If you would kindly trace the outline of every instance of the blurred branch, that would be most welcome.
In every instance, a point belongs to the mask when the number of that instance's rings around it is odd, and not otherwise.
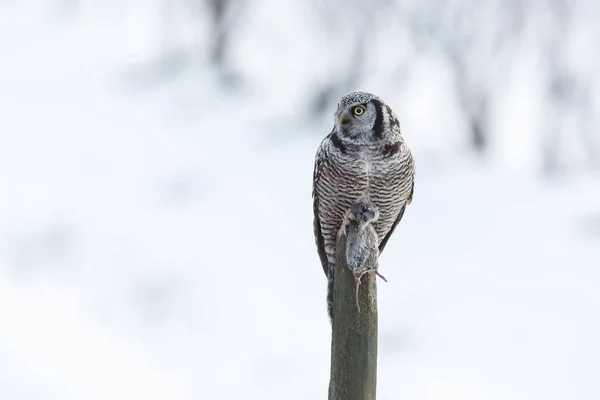
[[[309,106],[312,114],[319,117],[330,110],[332,105],[343,95],[355,89],[364,75],[367,66],[369,49],[377,39],[377,27],[378,18],[385,13],[385,9],[389,6],[390,0],[374,0],[368,3],[356,0],[343,1],[339,0],[324,1],[320,0],[314,0],[315,11],[322,20],[326,40],[332,41],[339,40],[343,45],[331,45],[330,49],[335,52],[334,59],[341,64],[331,72],[331,77],[327,83],[318,88]]]
[[[501,64],[506,51],[514,51],[515,47],[511,45],[523,30],[526,8],[519,0],[480,2],[469,0],[461,0],[454,3],[434,1],[405,4],[398,12],[403,19],[419,51],[427,51],[431,48],[440,52],[447,61],[450,70],[454,78],[457,100],[463,112],[468,131],[468,143],[478,153],[484,153],[489,145],[489,107],[493,94],[489,83],[503,78],[497,75],[507,70]]]
[[[226,17],[228,9],[231,7],[232,0],[208,0],[208,9],[211,15],[211,20],[213,24],[212,48],[210,50],[210,62],[214,64],[218,69],[222,69],[224,64],[225,54],[229,38],[229,32],[226,23]]]
[[[343,74],[339,75],[337,80],[333,80],[319,89],[312,102],[311,109],[312,113],[319,116],[331,109],[331,104],[335,104],[336,100],[348,92],[351,88],[356,86],[364,73],[365,65],[365,61],[366,44],[364,35],[359,35],[352,49],[352,54],[350,63],[351,67],[344,70]]]

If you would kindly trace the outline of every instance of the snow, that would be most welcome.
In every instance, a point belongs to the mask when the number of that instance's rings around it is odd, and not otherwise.
[[[291,399],[324,398],[329,378],[329,328],[325,304],[325,282],[312,237],[311,183],[314,154],[321,139],[331,128],[331,120],[308,123],[283,118],[294,113],[295,104],[286,100],[309,91],[298,63],[288,63],[271,83],[265,58],[274,49],[285,59],[302,37],[291,33],[267,40],[288,21],[295,32],[307,10],[283,13],[283,20],[269,22],[268,2],[262,1],[246,24],[237,66],[252,61],[251,44],[267,42],[248,70],[253,83],[237,94],[219,90],[208,71],[186,71],[156,85],[138,79],[146,70],[143,63],[159,54],[154,26],[159,8],[133,2],[123,11],[85,1],[82,14],[68,22],[51,19],[40,2],[0,4],[0,35],[14,39],[0,43],[0,259],[0,399],[161,399],[232,398]],[[484,163],[459,152],[464,125],[450,95],[451,77],[440,59],[420,57],[400,92],[374,81],[374,91],[398,109],[405,135],[414,151],[418,168],[415,198],[380,261],[389,283],[379,285],[380,331],[378,391],[381,398],[418,399],[599,399],[600,323],[596,316],[600,303],[600,234],[593,224],[600,214],[600,184],[593,174],[576,174],[552,181],[541,181],[534,172],[535,156],[524,157],[514,149],[535,153],[536,137],[524,134],[539,127],[540,100],[532,68],[525,58],[516,63],[503,93],[511,119],[493,118],[494,126],[506,125],[506,145]],[[307,57],[314,32],[307,32],[299,57]],[[493,129],[497,140],[503,129]]]

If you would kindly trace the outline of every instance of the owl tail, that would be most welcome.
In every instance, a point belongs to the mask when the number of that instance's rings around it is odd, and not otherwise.
[[[334,282],[334,268],[330,266],[328,273],[327,294],[327,307],[328,315],[330,319],[331,323],[333,319],[333,304]]]

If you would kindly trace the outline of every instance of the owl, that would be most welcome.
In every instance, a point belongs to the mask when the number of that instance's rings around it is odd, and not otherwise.
[[[353,92],[342,97],[338,104],[335,116],[333,129],[322,141],[316,153],[313,180],[314,235],[320,260],[327,279],[327,303],[328,315],[332,320],[336,242],[338,233],[349,209],[360,200],[373,205],[378,211],[379,215],[373,226],[377,235],[379,254],[383,251],[391,235],[403,216],[406,205],[412,201],[414,186],[414,174],[415,170],[413,156],[401,133],[399,121],[391,108],[375,95],[364,92]]]

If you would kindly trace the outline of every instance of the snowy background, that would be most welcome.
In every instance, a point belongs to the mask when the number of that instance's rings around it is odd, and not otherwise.
[[[328,385],[330,333],[325,304],[325,281],[313,241],[311,187],[314,152],[333,124],[332,115],[339,96],[356,89],[377,93],[394,108],[417,161],[416,197],[382,257],[380,266],[389,283],[379,285],[380,329],[378,392],[381,399],[442,400],[600,399],[600,102],[599,1],[430,1],[123,0],[0,0],[0,399],[325,399]]]

